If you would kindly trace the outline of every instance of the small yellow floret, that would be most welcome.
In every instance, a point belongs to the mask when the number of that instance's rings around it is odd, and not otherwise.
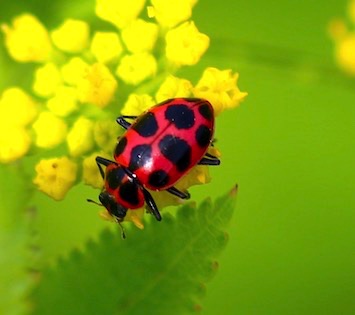
[[[137,116],[141,115],[144,111],[155,105],[155,103],[153,99],[150,95],[146,94],[141,95],[135,94],[130,94],[128,98],[121,111],[122,116],[123,115],[132,116]]]
[[[61,74],[63,78],[64,82],[70,85],[76,85],[86,76],[89,71],[90,66],[84,60],[79,57],[74,57],[69,60],[69,62],[62,66],[61,70]]]
[[[67,126],[65,122],[60,118],[59,118],[52,113],[48,111],[49,112],[42,112],[34,123],[33,125],[33,129],[36,135],[36,142],[35,142],[38,147],[45,148],[50,148],[54,147],[64,141],[67,133]]]
[[[52,49],[48,32],[45,28],[35,16],[28,14],[24,14],[17,17],[13,21],[13,27],[5,24],[1,25],[1,28],[5,35],[5,44],[11,57],[20,62],[29,62],[33,61],[38,62],[42,62],[48,60]]]
[[[121,29],[125,27],[137,17],[143,8],[146,0],[96,0],[95,12],[97,16],[104,20],[112,23],[117,27]]]
[[[144,226],[142,220],[145,210],[144,212],[144,207],[141,208],[133,210],[128,210],[126,215],[124,219],[125,222],[129,221],[133,223],[136,227],[140,229],[144,229]],[[99,214],[101,218],[107,221],[113,222],[117,222],[115,218],[109,213],[107,209],[105,209],[101,211],[100,210]]]
[[[60,86],[56,91],[54,96],[47,101],[47,106],[49,110],[58,116],[63,117],[67,116],[73,112],[78,109],[76,93],[77,95],[77,93],[75,88],[66,86]]]
[[[167,32],[166,37],[166,56],[169,61],[178,66],[183,65],[195,65],[200,59],[207,49],[209,45],[209,37],[202,33],[200,33],[193,22],[186,22],[181,25]]]
[[[146,53],[137,53],[139,54],[127,55],[122,58],[120,63],[116,71],[116,73],[124,82],[128,84],[137,85],[144,80],[152,77],[156,74],[157,68],[157,64],[156,60],[152,54]]]
[[[9,122],[12,125],[21,126],[25,126],[33,120],[37,114],[37,105],[35,101],[26,93],[22,89],[17,87],[13,87],[5,90],[2,95],[0,102],[0,114],[1,120]]]
[[[151,0],[152,6],[148,7],[148,17],[155,17],[158,22],[162,27],[166,27],[170,28],[175,26],[179,23],[187,20],[191,18],[192,12],[192,8],[196,1],[186,0],[176,0],[172,1],[162,0]]]
[[[132,210],[128,210],[126,215],[124,219],[125,222],[129,221],[133,223],[136,227],[140,229],[144,229],[144,226],[142,220],[145,211],[144,207],[141,208]]]
[[[353,76],[355,75],[355,33],[350,33],[350,34],[340,41],[336,43],[336,58],[337,62],[342,70],[349,74]]]
[[[194,96],[200,98],[206,99],[211,102],[215,110],[215,114],[218,115],[222,111],[229,108],[237,107],[240,103],[248,94],[240,91],[237,85],[238,73],[232,73],[232,70],[221,70],[214,68],[210,67],[206,68],[201,78],[197,84],[193,92]]]
[[[37,186],[39,190],[43,192],[52,198],[56,200],[62,200],[73,185],[76,179],[77,173],[77,165],[66,157],[57,158],[42,160],[36,165],[35,169],[37,174],[33,181],[33,183]]]
[[[125,44],[128,50],[133,53],[137,53],[147,51],[151,51],[153,48],[157,39],[158,33],[158,25],[154,23],[150,23],[145,21],[141,19],[136,19],[138,20],[133,21],[130,25],[122,30],[122,37]]]
[[[86,153],[92,149],[94,145],[93,133],[93,129],[94,123],[90,120],[84,117],[80,117],[74,124],[68,134],[67,139],[68,148],[71,156],[76,157],[80,156]]]
[[[96,60],[101,63],[108,63],[112,61],[117,60],[121,54],[123,50],[121,42],[117,33],[113,32],[96,32],[92,40],[90,49],[91,53],[95,56]]]
[[[104,64],[96,63],[91,65],[89,69],[82,79],[78,81],[77,85],[78,95],[78,99],[83,103],[91,103],[101,108],[103,108],[109,104],[113,98],[115,93],[117,89],[117,81],[111,73],[109,69]]]
[[[167,99],[179,97],[189,97],[191,94],[192,88],[192,84],[189,80],[185,79],[178,78],[171,75],[169,75],[161,85],[159,89],[156,94],[156,99],[158,103],[163,101]]]
[[[102,120],[96,121],[94,127],[93,131],[94,135],[94,139],[97,145],[104,151],[112,154],[113,151],[117,142],[117,138],[122,131],[122,128],[116,123],[114,119],[108,119],[106,120]]]
[[[102,188],[104,184],[104,181],[100,173],[96,162],[95,159],[97,156],[101,156],[110,159],[110,156],[102,152],[95,152],[90,155],[83,160],[83,182],[87,185],[89,185],[95,188]]]
[[[209,170],[208,166],[204,165],[198,165],[193,168],[183,177],[177,182],[175,186],[179,189],[183,190],[187,190],[190,186],[205,184],[210,182],[211,178],[209,174]]]
[[[60,71],[54,63],[48,63],[43,66],[38,68],[35,72],[35,77],[33,87],[34,92],[40,96],[45,97],[49,97],[54,94],[58,86],[62,83]]]
[[[27,131],[22,127],[18,127],[4,124],[0,119],[0,163],[8,163],[16,160],[20,158],[25,155],[28,151],[30,147],[31,143],[31,139]]]
[[[61,26],[51,32],[51,36],[52,40],[56,47],[65,52],[73,53],[77,53],[83,51],[88,45],[90,32],[88,23],[84,21],[71,19],[67,19]]]

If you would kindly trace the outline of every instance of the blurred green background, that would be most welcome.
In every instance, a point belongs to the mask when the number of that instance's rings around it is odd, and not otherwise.
[[[196,79],[206,66],[215,66],[224,69],[230,68],[240,73],[239,87],[250,94],[237,110],[223,113],[217,120],[217,143],[223,154],[221,167],[212,170],[213,182],[205,187],[196,187],[191,190],[194,199],[201,200],[206,196],[220,196],[237,182],[240,186],[237,209],[230,230],[230,241],[219,262],[220,269],[216,277],[209,283],[202,313],[207,315],[222,314],[355,314],[355,166],[355,80],[340,73],[333,61],[333,44],[327,35],[327,26],[332,17],[345,17],[347,2],[337,0],[317,1],[303,0],[295,1],[227,0],[223,1],[201,0],[195,8],[193,18],[200,30],[211,37],[211,46],[206,55],[197,67],[182,72]],[[74,244],[79,244],[89,236],[94,236],[106,223],[97,218],[96,209],[84,202],[87,197],[95,198],[97,192],[89,188],[79,187],[72,191],[66,201],[57,204],[38,193],[33,202],[40,208],[38,224],[45,256],[50,263],[59,255],[66,254]],[[2,19],[8,22],[9,18],[26,10],[33,12],[49,27],[57,26],[67,16],[82,18],[92,14],[93,1],[37,1],[9,3],[0,2]],[[32,80],[17,71],[20,66],[11,63],[1,47],[1,88],[16,84],[28,84]]]

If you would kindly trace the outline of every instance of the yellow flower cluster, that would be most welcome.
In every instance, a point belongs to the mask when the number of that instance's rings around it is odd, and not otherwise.
[[[329,32],[335,44],[335,58],[338,65],[344,72],[352,76],[355,76],[355,0],[350,0],[348,7],[348,21],[344,21],[343,19],[336,19],[332,20],[329,26]]]
[[[7,163],[25,156],[33,145],[37,150],[39,158],[33,183],[42,191],[56,200],[63,199],[72,186],[80,181],[97,188],[103,186],[103,182],[94,158],[99,155],[110,159],[121,130],[115,121],[120,112],[124,115],[138,115],[155,104],[169,98],[182,97],[196,97],[208,99],[213,105],[217,115],[225,109],[238,106],[247,94],[240,91],[237,85],[238,74],[228,70],[221,70],[210,67],[205,70],[196,84],[187,79],[174,76],[174,72],[183,66],[192,66],[199,62],[209,45],[209,37],[199,31],[191,17],[196,0],[185,0],[175,1],[151,0],[148,5],[145,0],[96,0],[95,10],[97,17],[113,25],[117,31],[105,31],[93,29],[83,20],[67,19],[54,30],[48,31],[36,17],[30,14],[24,14],[15,18],[11,25],[1,25],[9,55],[16,61],[38,63],[33,78],[32,92],[27,93],[15,86],[4,91],[0,100],[0,162]],[[180,190],[187,190],[191,185],[207,183],[210,179],[207,166],[197,166],[176,185]],[[153,193],[159,207],[180,202],[178,198],[164,192]],[[126,219],[142,229],[141,217],[145,213],[142,209],[128,212]],[[51,159],[40,158],[44,150],[54,152]],[[111,218],[105,211],[102,217]],[[216,149],[212,154],[219,155]]]

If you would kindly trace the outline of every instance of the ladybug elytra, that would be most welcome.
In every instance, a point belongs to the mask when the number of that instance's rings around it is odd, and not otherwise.
[[[100,173],[104,180],[104,187],[99,196],[100,202],[115,219],[119,223],[123,221],[128,209],[139,209],[146,203],[149,210],[157,220],[161,221],[161,215],[152,196],[148,190],[159,191],[164,190],[182,199],[190,198],[189,193],[181,191],[174,187],[175,183],[196,165],[220,165],[220,159],[206,152],[212,143],[214,130],[214,109],[207,100],[194,98],[177,98],[167,100],[151,108],[138,116],[119,116],[116,122],[126,130],[118,140],[114,153],[114,160],[109,160],[98,156],[96,160]],[[127,120],[133,120],[132,124]]]

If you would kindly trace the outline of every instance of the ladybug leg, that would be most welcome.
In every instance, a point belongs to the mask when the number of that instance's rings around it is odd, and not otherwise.
[[[131,126],[131,122],[130,124],[126,119],[135,119],[138,117],[136,116],[121,116],[117,118],[116,121],[119,125],[125,129],[127,129]]]
[[[126,173],[129,178],[142,190],[144,197],[145,201],[149,208],[151,213],[153,214],[158,221],[161,221],[162,218],[159,211],[157,206],[152,196],[146,188],[137,180],[136,176],[132,171],[127,168],[122,166],[122,168]]]
[[[206,152],[205,157],[202,158],[198,164],[201,165],[208,165],[212,166],[216,165],[220,165],[220,160],[216,157]]]
[[[161,215],[155,202],[152,196],[149,192],[147,192],[149,191],[142,186],[140,187],[143,193],[145,201],[147,204],[152,213],[155,217],[157,221],[161,221],[162,219]]]
[[[166,189],[166,191],[182,199],[190,199],[190,195],[189,192],[183,192],[174,187],[169,187],[171,188]]]
[[[107,166],[111,164],[116,164],[116,162],[112,161],[102,157],[98,156],[97,155],[96,159],[95,159],[101,175],[103,179],[104,177],[105,179],[105,174],[103,169],[102,166],[102,165]]]

